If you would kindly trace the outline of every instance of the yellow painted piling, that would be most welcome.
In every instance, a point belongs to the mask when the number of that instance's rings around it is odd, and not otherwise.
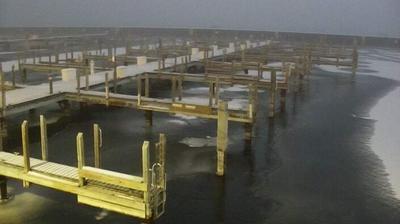
[[[225,171],[225,153],[227,149],[228,141],[228,106],[226,102],[222,101],[220,101],[218,107],[218,111],[217,132],[217,170],[216,174],[219,176],[223,176]]]
[[[30,161],[29,142],[28,125],[28,121],[26,120],[24,120],[21,126],[22,145],[23,156],[24,166],[24,173],[28,173],[30,170]],[[25,181],[23,181],[23,187],[27,188],[30,185],[29,182]]]
[[[77,156],[77,163],[78,171],[80,172],[85,165],[85,159],[84,144],[83,133],[81,132],[79,132],[76,137]],[[79,176],[79,185],[82,186],[85,184],[85,181],[83,177]]]
[[[93,127],[93,137],[94,157],[94,167],[97,168],[101,168],[101,154],[100,150],[102,146],[102,133],[100,128],[98,124],[94,124]]]
[[[47,129],[47,123],[45,117],[42,115],[40,115],[40,125],[41,143],[41,148],[42,160],[47,161],[48,161],[48,146]]]

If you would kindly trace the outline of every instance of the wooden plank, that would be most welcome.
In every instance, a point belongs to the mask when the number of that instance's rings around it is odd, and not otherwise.
[[[144,178],[125,174],[117,172],[106,170],[101,169],[92,167],[84,166],[79,171],[79,176],[90,180],[95,180],[101,182],[124,187],[136,190],[144,191],[148,191],[146,184],[145,182],[144,184]]]

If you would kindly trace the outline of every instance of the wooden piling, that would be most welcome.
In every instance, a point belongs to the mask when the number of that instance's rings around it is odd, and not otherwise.
[[[15,65],[12,65],[12,87],[15,88],[16,84],[16,78]]]
[[[145,76],[145,97],[150,97],[149,92],[150,94],[150,81],[148,73],[146,73]]]
[[[106,72],[105,75],[105,97],[107,101],[107,105],[108,105],[109,93],[109,83],[108,79],[109,80],[108,76],[108,72]]]
[[[220,84],[219,77],[217,77],[214,85],[214,105],[218,105],[219,99],[220,88]]]
[[[6,92],[5,81],[5,77],[3,72],[0,66],[0,76],[1,92],[1,103],[0,101],[1,109],[1,117],[5,117],[6,105]]]
[[[149,142],[145,140],[142,146],[142,173],[143,181],[145,184],[146,188],[143,192],[143,199],[147,209],[146,210],[146,216],[151,217],[150,201],[151,177],[150,168],[150,163],[149,146]]]
[[[100,150],[102,146],[102,135],[101,130],[98,124],[94,124],[93,127],[93,132],[94,140],[93,144],[94,148],[94,167],[97,168],[101,168],[101,154]]]
[[[28,173],[30,170],[30,160],[29,141],[28,124],[28,120],[24,120],[21,126],[22,145],[23,156],[24,166],[24,173]],[[23,181],[23,187],[27,188],[30,185],[29,182],[25,181]]]
[[[112,58],[114,59],[112,59],[113,65],[113,83],[114,93],[117,93],[117,83],[118,79],[117,74],[117,67],[116,56],[115,54]]]
[[[217,132],[217,170],[216,174],[219,176],[223,176],[225,171],[225,153],[227,148],[228,142],[228,106],[226,102],[222,101],[220,101],[218,107],[218,111]]]
[[[0,176],[0,200],[6,200],[8,199],[7,184],[7,177],[5,176]]]
[[[183,81],[183,76],[179,76],[178,79],[178,100],[180,101],[182,100],[183,90],[183,85],[182,87]]]
[[[48,146],[47,129],[47,123],[45,117],[42,115],[40,115],[40,125],[41,143],[41,148],[42,160],[47,161],[48,161]]]
[[[51,75],[48,76],[49,86],[49,94],[53,94],[53,79]]]
[[[285,111],[286,107],[286,101],[287,89],[280,89],[280,111],[283,112]]]
[[[77,135],[76,139],[77,153],[77,159],[78,171],[80,172],[85,165],[85,159],[84,144],[83,133],[81,132],[80,131]],[[79,175],[79,185],[82,186],[86,183],[85,182],[84,178]]]
[[[76,75],[77,89],[76,87],[77,91],[77,94],[80,95],[80,91],[81,85],[80,80],[80,76],[79,71]]]
[[[153,122],[153,111],[149,110],[145,110],[145,117],[146,125],[150,127],[152,126]]]
[[[268,115],[270,118],[274,117],[275,110],[275,106],[276,90],[276,71],[274,70],[272,71],[271,72],[271,85],[269,93],[269,111]]]
[[[174,76],[173,75],[171,80],[172,82],[171,94],[172,102],[175,102],[176,98],[176,77]]]

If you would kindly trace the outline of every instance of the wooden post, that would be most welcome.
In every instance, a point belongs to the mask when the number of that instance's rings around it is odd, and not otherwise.
[[[47,123],[45,117],[42,115],[40,115],[40,125],[41,143],[41,148],[42,160],[47,161],[48,161],[48,146],[47,129]]]
[[[145,97],[149,97],[150,89],[150,81],[148,73],[146,73],[145,76]]]
[[[89,65],[85,65],[84,72],[85,72],[84,76],[85,74],[85,90],[88,91],[89,89],[89,73],[87,67]]]
[[[27,69],[25,68],[23,68],[23,72],[22,81],[24,84],[27,80]]]
[[[269,115],[268,115],[271,119],[274,115],[275,111],[275,107],[276,89],[276,72],[277,71],[273,70],[271,72],[271,85],[269,95]]]
[[[106,102],[106,106],[108,106],[109,94],[109,85],[108,76],[108,72],[106,72],[105,75],[105,94]]]
[[[24,166],[24,173],[28,173],[30,170],[30,161],[29,142],[28,125],[28,121],[26,120],[24,120],[21,126],[22,145],[23,156]],[[29,182],[25,181],[23,181],[23,187],[27,188],[30,185]]]
[[[76,139],[77,153],[77,159],[78,171],[82,170],[82,169],[85,165],[85,159],[84,144],[83,133],[81,132],[80,131],[77,135]],[[85,182],[84,178],[79,175],[79,185],[82,186],[86,183]],[[78,173],[80,173],[79,171]]]
[[[244,136],[245,141],[250,142],[251,142],[253,134],[252,133],[253,127],[252,123],[244,123],[245,137]]]
[[[172,80],[172,85],[171,92],[172,102],[175,102],[176,96],[176,77],[174,76],[172,76],[171,82]]]
[[[94,166],[97,168],[101,168],[101,154],[100,149],[102,146],[102,133],[100,128],[98,124],[94,124],[93,127],[93,132],[94,140],[93,144],[94,148]]]
[[[216,174],[219,176],[223,176],[224,175],[225,165],[225,153],[227,148],[228,142],[228,111],[227,113],[228,106],[226,102],[222,101],[220,101],[218,106],[217,137],[217,170]]]
[[[153,123],[152,120],[153,122],[153,112],[150,110],[145,110],[145,117],[146,125],[151,127]]]
[[[143,193],[143,198],[146,208],[146,217],[151,217],[150,200],[151,179],[150,166],[149,144],[149,142],[148,141],[144,141],[143,145],[142,146],[142,171],[143,181],[146,186],[146,188]]]
[[[10,197],[8,197],[7,188],[7,177],[5,176],[0,176],[0,201],[5,200],[6,200]]]
[[[214,105],[218,105],[219,97],[220,87],[220,83],[219,78],[217,75],[216,81],[214,85]]]
[[[287,89],[280,89],[280,111],[283,112],[285,111],[286,107],[286,101]]]
[[[215,82],[211,81],[209,83],[209,106],[211,107],[213,105],[214,93],[214,83]]]
[[[53,94],[53,79],[51,75],[48,76],[49,86],[49,94]]]
[[[80,80],[80,75],[78,71],[76,75],[77,87],[77,92],[79,96],[80,94],[80,87],[81,89],[80,85],[81,87]]]
[[[141,103],[142,87],[142,79],[140,74],[138,74],[136,80],[137,78],[137,95],[138,105],[142,104]]]
[[[182,75],[178,77],[178,100],[181,101],[182,99],[183,85],[182,87],[183,80],[182,82],[183,77]]]
[[[15,65],[12,65],[12,87],[15,88],[16,84],[16,76],[15,69]]]
[[[157,146],[158,152],[156,153],[157,157],[157,161],[160,165],[160,168],[159,179],[158,183],[165,183],[165,163],[166,145],[166,138],[165,134],[161,133],[160,133],[159,137],[159,141]]]
[[[114,69],[113,70],[113,83],[114,93],[117,93],[117,80],[118,82],[117,78],[118,80],[117,73],[117,68],[116,55],[115,55],[111,58],[113,58],[112,60]]]
[[[0,66],[0,76],[1,92],[1,115],[4,119],[5,115],[6,107],[7,104],[6,103],[6,94],[5,79],[4,74]]]

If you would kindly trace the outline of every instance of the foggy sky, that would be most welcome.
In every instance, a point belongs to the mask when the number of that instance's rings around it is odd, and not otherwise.
[[[333,34],[383,36],[400,37],[400,0],[113,0],[0,0],[0,26],[117,26],[140,27],[191,27],[260,30],[304,32],[329,33]]]

